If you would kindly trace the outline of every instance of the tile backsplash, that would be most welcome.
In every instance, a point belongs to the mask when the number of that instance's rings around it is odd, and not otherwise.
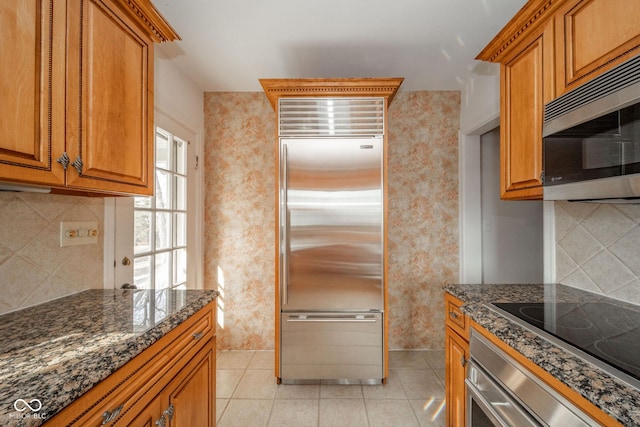
[[[0,192],[0,314],[37,304],[86,289],[103,287],[103,236],[104,202],[102,198],[96,198],[30,193]],[[60,221],[98,221],[99,237],[97,244],[82,246],[60,247]]]
[[[564,284],[640,305],[640,205],[630,204],[606,204],[567,202],[554,202],[555,220],[556,273],[556,281]]]

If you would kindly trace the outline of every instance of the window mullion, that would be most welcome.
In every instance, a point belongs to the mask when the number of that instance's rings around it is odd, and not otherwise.
[[[178,262],[185,263],[181,259],[186,257],[187,245],[185,230],[178,230],[179,225],[187,227],[186,218],[187,213],[186,196],[187,188],[186,149],[188,143],[157,127],[156,132],[156,146],[157,152],[155,169],[156,181],[156,193],[150,200],[151,207],[140,206],[137,210],[149,212],[151,225],[150,238],[150,253],[138,253],[136,257],[149,257],[149,274],[150,286],[154,288],[158,287],[157,276],[159,271],[167,275],[167,287],[172,288],[186,284],[182,274],[178,274]],[[165,236],[166,240],[162,242],[159,239],[159,225],[170,229]],[[156,270],[156,263],[164,260],[168,265],[161,266],[160,270]],[[159,215],[163,220],[162,224],[158,222]],[[163,248],[159,249],[157,244],[162,244]]]

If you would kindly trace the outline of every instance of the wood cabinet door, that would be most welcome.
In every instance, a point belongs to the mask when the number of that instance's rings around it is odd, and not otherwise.
[[[192,426],[215,427],[215,345],[211,346],[205,346],[182,371],[171,384],[168,389],[168,401],[173,413],[169,418],[170,422],[168,425],[177,427],[182,426]]]
[[[451,427],[464,426],[465,422],[466,388],[465,390],[466,362],[469,355],[469,344],[454,332],[447,328],[445,340],[446,364],[446,395],[447,425]]]
[[[82,165],[80,172],[70,165],[66,185],[77,188],[140,194],[153,194],[153,43],[149,36],[124,14],[112,0],[78,0],[69,3],[68,20],[69,33],[68,39],[67,128],[67,151],[74,166]]]
[[[127,427],[158,427],[159,424],[156,424],[160,419],[162,415],[162,403],[160,399],[155,399],[141,411],[137,414],[133,420],[127,423]]]
[[[0,110],[0,180],[48,185],[62,185],[64,181],[64,169],[56,161],[56,157],[61,156],[64,150],[64,86],[65,82],[64,55],[65,13],[63,5],[57,2],[54,9],[54,0],[3,0],[0,4],[0,35],[2,42],[0,53],[0,92],[3,97]]]
[[[544,104],[552,99],[554,75],[553,60],[553,27],[551,23],[539,34],[523,43],[521,48],[515,51],[501,66],[501,136],[500,140],[501,166],[501,199],[542,199],[542,132]]]
[[[640,53],[640,2],[625,0],[572,0],[556,14],[556,24],[558,64],[557,91],[559,95],[580,85],[624,61]]]

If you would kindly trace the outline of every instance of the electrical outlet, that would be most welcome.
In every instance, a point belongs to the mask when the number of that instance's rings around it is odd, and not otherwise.
[[[94,244],[98,244],[98,227],[97,222],[68,222],[60,222],[60,246],[62,247],[82,245]]]

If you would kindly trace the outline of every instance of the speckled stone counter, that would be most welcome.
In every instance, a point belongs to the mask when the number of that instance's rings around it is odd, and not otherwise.
[[[569,287],[560,285],[464,285],[453,284],[445,286],[445,291],[457,297],[464,303],[462,311],[477,323],[556,378],[581,395],[625,426],[640,426],[640,391],[619,380],[587,361],[567,351],[485,306],[488,302],[540,302],[554,300],[558,302],[595,302],[604,301],[628,307],[624,303]],[[640,354],[640,343],[638,349]]]
[[[218,292],[209,290],[166,290],[160,291],[138,290],[89,290],[43,304],[0,316],[0,426],[36,426],[42,424],[69,404],[216,298]]]

